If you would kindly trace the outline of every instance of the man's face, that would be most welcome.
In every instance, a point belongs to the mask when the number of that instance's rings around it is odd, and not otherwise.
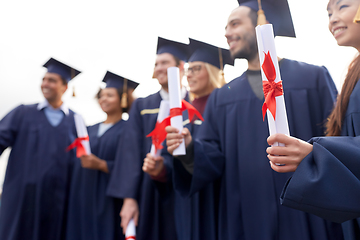
[[[167,70],[169,67],[174,67],[176,66],[176,62],[173,56],[174,55],[172,55],[168,53],[157,54],[154,71],[154,78],[158,78],[157,79],[159,83],[163,88],[167,89],[168,85]]]
[[[64,84],[59,74],[53,73],[48,73],[50,72],[46,73],[42,81],[41,88],[43,94],[45,98],[49,102],[51,102],[59,100],[67,89],[67,84]]]
[[[240,6],[234,10],[230,15],[225,29],[226,31],[225,36],[229,45],[231,55],[234,59],[237,58],[242,58],[250,60],[257,54],[257,45],[255,31],[255,27],[252,22],[251,18],[249,16],[250,8],[245,6]]]

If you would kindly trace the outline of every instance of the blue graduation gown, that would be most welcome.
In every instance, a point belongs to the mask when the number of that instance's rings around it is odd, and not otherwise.
[[[175,220],[178,240],[200,240],[204,239],[209,240],[217,240],[217,224],[219,192],[219,182],[215,181],[194,194],[190,197],[185,194],[182,190],[190,187],[192,175],[187,172],[180,161],[174,157],[174,165],[179,170],[174,172],[173,179],[174,188],[180,190],[175,192]],[[202,122],[199,119],[186,126],[190,131],[193,138],[196,138],[198,130]],[[204,113],[198,108],[199,112],[202,114]],[[205,107],[206,102],[203,102],[204,106],[199,107]],[[194,107],[198,107],[195,104]]]
[[[70,195],[68,221],[67,239],[82,240],[115,240],[124,239],[120,225],[120,218],[119,214],[122,204],[122,200],[106,196],[106,192],[109,182],[120,138],[123,137],[122,133],[126,123],[121,120],[108,129],[102,136],[98,137],[99,124],[88,127],[89,140],[92,153],[101,159],[106,160],[109,171],[109,174],[101,171],[83,168],[79,160],[75,162]]]
[[[342,128],[342,135],[351,137],[332,137],[314,138],[309,141],[313,144],[313,150],[308,156],[304,158],[292,177],[287,183],[281,196],[281,200],[283,205],[315,214],[326,219],[338,222],[350,221],[343,223],[344,236],[346,240],[360,239],[360,220],[355,218],[360,217],[360,172],[359,168],[360,150],[360,138],[355,136],[360,136],[360,83],[358,82],[351,95]]]
[[[194,142],[194,171],[191,184],[190,193],[191,195],[216,179],[221,178],[219,210],[219,239],[242,239],[246,240],[261,239],[287,240],[326,239],[342,239],[341,227],[337,224],[330,223],[320,218],[303,212],[280,206],[279,197],[283,187],[290,174],[283,174],[275,172],[269,167],[266,151],[267,145],[268,129],[267,120],[262,120],[262,106],[263,102],[256,97],[251,88],[245,72],[241,77],[237,78],[220,89],[215,89],[209,98],[204,115],[204,121]],[[285,99],[291,135],[304,139],[323,134],[324,130],[322,124],[332,109],[336,94],[336,88],[327,70],[323,67],[319,67],[286,59],[282,59],[280,69],[283,82]]]
[[[140,215],[137,230],[137,240],[150,239],[163,240],[176,239],[174,216],[174,203],[173,194],[169,194],[165,197],[162,197],[157,187],[169,188],[169,184],[155,184],[148,174],[144,173],[142,170],[143,161],[151,147],[151,138],[145,137],[154,129],[161,100],[159,92],[144,98],[140,98],[134,101],[129,116],[128,125],[125,130],[125,135],[120,144],[120,150],[117,154],[112,174],[108,188],[108,195],[119,198],[133,198],[138,200]],[[165,164],[167,167],[171,166],[171,157],[164,148],[161,155],[165,158]],[[171,179],[171,169],[167,169],[168,177],[166,178]]]
[[[64,239],[65,235],[67,204],[72,167],[75,160],[75,151],[66,152],[66,148],[75,138],[76,134],[73,111],[69,111],[69,115],[63,117],[59,125],[55,127],[51,126],[43,111],[37,110],[37,104],[32,105],[21,105],[13,110],[0,121],[0,153],[8,147],[12,147],[5,176],[0,214],[0,239],[25,240],[32,240]]]

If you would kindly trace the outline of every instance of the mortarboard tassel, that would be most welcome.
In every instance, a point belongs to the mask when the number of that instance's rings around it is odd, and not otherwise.
[[[75,76],[75,71],[72,67],[71,72],[71,78],[72,80]],[[76,96],[75,93],[75,86],[73,86],[73,92],[72,96],[75,97]]]
[[[258,5],[259,9],[257,13],[258,14],[257,25],[262,25],[267,24],[267,22],[265,14],[262,8],[261,1],[262,0],[258,0]]]
[[[220,68],[220,72],[223,78],[224,78],[223,64],[223,60],[221,48],[219,47],[218,46],[219,58]]]
[[[354,23],[360,23],[360,5],[354,19]]]
[[[123,91],[121,101],[121,107],[123,108],[127,108],[128,104],[127,106],[127,80],[125,77],[124,80]]]

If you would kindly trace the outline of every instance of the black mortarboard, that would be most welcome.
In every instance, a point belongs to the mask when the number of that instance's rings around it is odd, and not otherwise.
[[[124,83],[126,80],[127,88],[135,89],[138,85],[139,83],[133,81],[123,77],[115,74],[109,71],[107,71],[102,81],[106,83],[106,88],[116,88],[118,89],[123,87],[124,85]]]
[[[275,36],[280,36],[295,37],[295,32],[288,3],[287,0],[261,0],[261,7],[265,14],[266,18],[273,26]],[[238,0],[239,6],[246,6],[252,9],[257,12],[259,11],[259,0]]]
[[[157,54],[168,53],[169,53],[183,61],[187,62],[187,49],[188,45],[183,43],[177,42],[170,40],[164,38],[158,37],[157,52]]]
[[[118,89],[122,88],[121,105],[122,108],[127,108],[128,106],[127,95],[127,91],[130,87],[130,89],[134,89],[140,84],[138,83],[123,77],[115,74],[109,71],[108,70],[104,77],[102,81],[106,83],[106,88],[114,88]]]
[[[196,40],[190,38],[189,51],[189,62],[200,61],[208,63],[222,70],[225,64],[234,65],[234,61],[231,56],[229,50],[221,48],[211,45],[207,43]],[[219,54],[221,51],[221,55]]]
[[[53,58],[51,58],[42,66],[46,67],[48,72],[50,73],[54,73],[59,74],[62,78],[68,82],[71,80],[81,72],[77,70],[57,60]]]

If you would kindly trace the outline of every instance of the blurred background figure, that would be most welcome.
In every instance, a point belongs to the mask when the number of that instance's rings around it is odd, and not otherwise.
[[[81,72],[55,59],[51,58],[44,66],[48,69],[42,80],[41,89],[45,100],[37,104],[19,106],[6,115],[0,122],[0,154],[8,147],[12,148],[8,163],[2,196],[0,214],[0,239],[27,239],[31,240],[46,239],[64,239],[66,228],[66,216],[71,176],[73,164],[76,159],[74,150],[67,152],[66,148],[75,140],[76,136],[74,117],[74,112],[70,110],[61,99],[68,87],[68,82]]]
[[[82,156],[79,161],[75,161],[73,175],[72,175],[67,226],[67,239],[82,240],[115,240],[124,239],[120,226],[121,220],[119,214],[122,204],[122,199],[106,196],[106,192],[114,164],[115,157],[119,150],[119,145],[120,139],[124,137],[123,132],[127,122],[122,119],[123,113],[127,113],[131,107],[133,100],[132,94],[138,83],[108,71],[102,81],[106,83],[106,87],[98,92],[97,97],[101,109],[106,113],[107,117],[105,121],[88,127],[90,146],[92,154]]]

